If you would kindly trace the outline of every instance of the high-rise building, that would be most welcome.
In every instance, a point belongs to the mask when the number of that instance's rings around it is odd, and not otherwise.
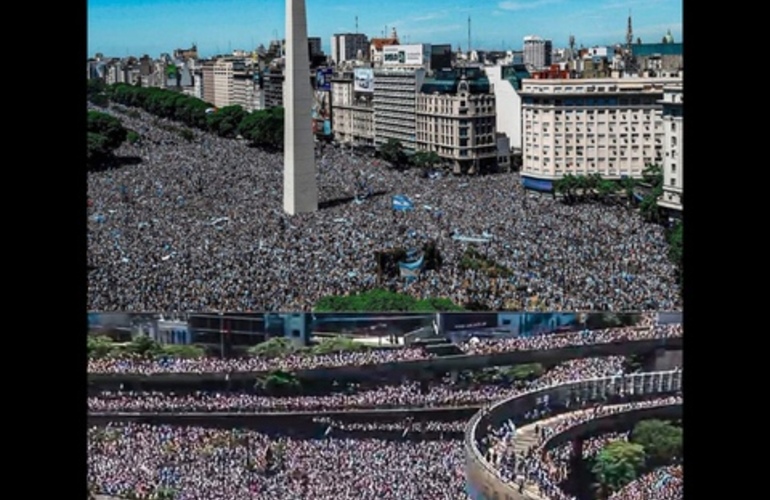
[[[234,92],[233,79],[234,73],[245,72],[245,63],[242,59],[220,58],[213,64],[214,96],[213,104],[217,107],[224,107],[234,104]]]
[[[416,130],[415,105],[417,93],[422,86],[427,71],[422,67],[384,66],[374,69],[374,89],[372,102],[374,113],[374,136],[376,145],[381,145],[392,139],[400,141],[404,149],[415,150],[416,144]]]
[[[357,59],[357,54],[361,51],[362,55],[368,58],[369,52],[369,42],[367,36],[363,34],[342,33],[344,34],[334,34],[331,38],[331,56],[334,63],[338,65],[344,62]]]
[[[639,178],[647,164],[660,164],[663,158],[664,144],[663,123],[661,117],[664,85],[680,83],[681,79],[653,78],[621,78],[611,79],[524,80],[521,92],[522,100],[523,154],[522,179],[526,187],[548,191],[552,190],[554,181],[568,174],[577,175],[598,174],[607,179],[619,179],[625,177]]]
[[[334,135],[337,142],[361,146],[374,146],[373,91],[372,87],[373,69],[365,67],[361,67],[336,73],[331,80],[332,110]]]
[[[675,214],[683,210],[683,140],[684,136],[683,129],[683,85],[672,85],[664,88],[662,103],[662,117],[664,136],[663,177],[663,194],[658,203],[662,207],[669,209]]]
[[[202,88],[202,100],[213,105],[215,98],[215,90],[214,67],[215,61],[205,61],[200,65],[201,77],[197,80],[200,80]]]
[[[524,53],[524,62],[530,70],[538,70],[549,67],[552,62],[552,42],[537,36],[525,36],[523,49]]]
[[[434,77],[426,78],[416,98],[416,149],[420,151],[432,151],[452,165],[455,173],[475,173],[479,171],[492,170],[497,167],[497,146],[495,126],[495,97],[491,92],[489,81],[479,67],[438,70]]]

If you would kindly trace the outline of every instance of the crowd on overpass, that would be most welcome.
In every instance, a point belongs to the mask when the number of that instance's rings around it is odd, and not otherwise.
[[[628,327],[593,330],[588,330],[559,334],[542,335],[531,337],[518,337],[498,339],[476,339],[461,344],[461,349],[468,354],[494,354],[513,351],[554,349],[577,346],[604,344],[615,342],[677,337],[683,335],[683,328],[682,323],[674,324],[658,325],[648,328]]]
[[[683,469],[681,465],[662,467],[640,477],[623,487],[622,489],[610,496],[608,500],[682,500],[684,495],[683,480]]]
[[[344,421],[322,416],[314,417],[313,421],[321,424],[328,425],[335,433],[337,429],[344,432],[349,431],[355,432],[358,431],[400,431],[403,435],[423,432],[456,433],[464,433],[468,421],[463,419],[459,420],[439,421],[430,420],[428,421],[420,421],[404,419],[393,422],[370,421],[368,422]]]
[[[434,356],[421,348],[403,347],[392,349],[374,349],[366,351],[319,355],[299,354],[278,358],[249,357],[229,359],[215,358],[188,359],[172,358],[149,359],[137,357],[104,358],[90,359],[88,363],[88,373],[158,374],[163,373],[220,373],[253,372],[276,370],[291,371],[330,367],[368,365],[382,363],[428,359]],[[465,342],[459,346],[467,354],[483,354],[554,349],[568,347],[611,343],[615,342],[678,337],[683,335],[683,328],[680,324],[655,325],[648,328],[632,327],[614,328],[557,334],[545,334],[531,337],[503,338]]]
[[[576,500],[575,497],[563,491],[559,485],[565,478],[566,471],[563,463],[551,461],[544,447],[549,439],[563,433],[572,428],[597,418],[638,409],[682,403],[682,395],[677,395],[609,405],[596,405],[589,408],[564,414],[558,418],[536,427],[537,440],[535,445],[525,450],[516,450],[516,430],[504,425],[490,433],[491,439],[478,444],[504,480],[517,483],[523,488],[525,484],[532,484],[550,500]],[[547,418],[548,412],[542,415],[543,419]]]
[[[382,385],[367,389],[357,389],[355,384],[342,391],[326,395],[317,395],[276,397],[244,392],[214,392],[198,391],[186,395],[163,392],[105,391],[98,395],[88,398],[89,411],[98,412],[268,412],[291,411],[325,411],[381,408],[448,407],[457,407],[487,404],[531,390],[583,379],[619,375],[623,373],[626,365],[622,356],[574,359],[557,365],[532,381],[522,381],[518,384],[502,381],[495,383],[453,383],[451,377],[423,386],[418,382],[412,381],[391,385]]]
[[[88,309],[106,311],[187,311],[218,310],[243,311],[310,310],[322,296],[360,291],[378,286],[378,271],[373,254],[392,247],[418,247],[429,238],[436,239],[444,263],[438,271],[424,271],[418,280],[408,285],[401,277],[383,277],[380,286],[402,291],[419,298],[447,297],[459,305],[475,302],[494,310],[533,306],[546,310],[677,310],[682,303],[663,227],[647,223],[626,207],[587,203],[568,206],[550,196],[525,192],[518,173],[466,177],[444,176],[425,178],[417,169],[401,172],[376,159],[329,146],[316,155],[318,189],[323,208],[314,213],[289,216],[283,211],[283,154],[249,147],[243,142],[194,131],[190,141],[168,128],[180,126],[142,113],[138,118],[108,110],[141,136],[137,143],[124,143],[115,154],[142,163],[88,174]],[[464,253],[473,246],[490,260],[510,270],[510,277],[497,276],[461,266]],[[404,194],[415,203],[412,211],[395,213],[391,208],[391,195]],[[373,194],[360,203],[353,201],[363,181]],[[464,242],[458,236],[488,239],[484,244]]]
[[[467,500],[464,490],[465,465],[463,443],[460,437],[440,439],[417,439],[337,438],[321,434],[316,438],[303,438],[286,435],[270,435],[247,430],[227,430],[193,427],[130,424],[88,429],[88,485],[92,492],[109,496],[149,498],[156,492],[174,490],[174,500],[295,500],[301,498],[327,500]]]

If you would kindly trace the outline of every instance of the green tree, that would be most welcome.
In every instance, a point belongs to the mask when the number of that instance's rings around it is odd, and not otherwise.
[[[255,345],[248,349],[248,353],[255,356],[266,358],[278,358],[287,356],[298,351],[297,347],[291,340],[281,337],[276,337]]]
[[[89,358],[101,358],[109,356],[114,351],[115,347],[113,340],[109,337],[101,335],[89,335],[87,338],[87,352]]]
[[[319,355],[346,352],[353,352],[365,350],[368,348],[364,345],[346,337],[332,337],[322,339],[319,343],[312,347],[311,351],[315,354]]]
[[[234,138],[237,134],[242,121],[246,118],[247,113],[240,105],[233,105],[222,108],[215,113],[210,114],[208,120],[209,129],[214,133],[222,137],[230,138]]]
[[[390,163],[396,168],[403,168],[406,163],[406,154],[403,146],[401,142],[395,139],[390,138],[380,148],[380,154],[381,158]]]
[[[160,354],[176,358],[195,359],[204,357],[205,351],[202,347],[195,345],[183,345],[169,344],[167,345],[163,345],[160,350]]]
[[[414,166],[423,170],[423,171],[427,171],[433,168],[437,164],[442,160],[435,151],[418,151],[412,156],[411,161]]]
[[[607,497],[611,494],[637,478],[644,465],[645,459],[645,452],[643,447],[639,444],[622,441],[614,441],[605,446],[596,458],[592,471],[596,476],[603,497]]]
[[[349,295],[336,295],[322,297],[316,304],[314,310],[318,312],[431,312],[463,310],[446,299],[434,298],[418,301],[412,296],[383,289],[373,289],[368,291]]]
[[[506,367],[500,367],[499,371],[502,377],[511,382],[519,381],[532,380],[541,376],[544,372],[544,368],[542,364],[538,363],[528,363],[526,364],[522,364]]]
[[[682,457],[683,443],[683,433],[681,427],[677,427],[666,421],[652,419],[642,421],[636,424],[631,434],[631,441],[642,446],[645,452],[648,467],[652,468],[670,464]]]
[[[240,123],[237,132],[254,146],[277,150],[281,150],[283,146],[284,124],[284,108],[280,107],[275,107],[264,110],[259,110],[245,116]]]
[[[147,335],[135,335],[130,342],[125,346],[125,350],[130,353],[148,357],[153,357],[161,353],[162,353],[162,345]]]
[[[127,139],[127,131],[118,119],[105,113],[94,111],[89,111],[87,117],[87,165],[89,169],[100,165],[112,157],[114,151]]]
[[[301,382],[296,376],[290,373],[279,370],[275,370],[265,374],[259,375],[255,383],[255,388],[272,395],[279,395],[295,393],[301,389]]]

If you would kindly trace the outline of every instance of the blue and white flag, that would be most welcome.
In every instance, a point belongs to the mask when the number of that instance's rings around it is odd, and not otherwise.
[[[392,209],[399,211],[408,211],[414,209],[414,205],[411,199],[404,195],[394,195],[392,198]]]

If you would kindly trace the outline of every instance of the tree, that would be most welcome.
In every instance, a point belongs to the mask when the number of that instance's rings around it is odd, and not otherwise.
[[[544,372],[544,367],[539,363],[528,363],[526,364],[521,364],[508,367],[503,367],[499,370],[501,375],[508,381],[516,381],[533,380],[541,376]]]
[[[342,337],[323,338],[318,344],[312,347],[313,354],[320,355],[336,353],[361,351],[366,350],[366,346],[349,338]]]
[[[99,166],[111,158],[114,152],[127,138],[127,131],[118,119],[105,113],[94,111],[89,111],[87,117],[87,167],[91,168]]]
[[[266,358],[275,358],[284,357],[297,351],[298,350],[294,343],[290,340],[282,337],[276,337],[263,342],[262,342],[253,346],[248,349],[248,353],[255,356]]]
[[[238,126],[237,133],[249,141],[252,146],[254,146],[277,150],[283,148],[284,122],[284,108],[280,107],[274,107],[264,110],[256,111],[246,115]]]
[[[413,156],[411,160],[413,165],[418,168],[422,169],[424,171],[430,170],[437,164],[441,161],[440,157],[438,155],[435,151],[417,151]]]
[[[161,346],[161,354],[164,355],[176,358],[191,359],[196,359],[204,357],[205,353],[204,349],[202,347],[194,345],[184,345],[170,344]]]
[[[402,143],[395,139],[389,138],[387,142],[380,147],[380,156],[386,161],[390,162],[395,168],[402,168],[406,162],[406,155]]]
[[[269,394],[281,394],[294,393],[298,392],[301,387],[301,383],[297,377],[290,373],[279,370],[275,370],[265,374],[259,375],[255,383],[255,388],[266,392]]]
[[[241,123],[248,114],[240,105],[233,105],[222,108],[215,113],[210,114],[208,120],[209,129],[214,133],[222,137],[229,138],[234,138],[237,134]]]
[[[613,441],[603,448],[597,457],[592,470],[596,477],[605,498],[630,482],[636,479],[645,462],[645,452],[642,445],[623,441]]]
[[[452,303],[449,299],[435,298],[426,299],[418,301],[412,296],[383,289],[373,289],[368,291],[356,294],[322,297],[316,304],[314,308],[315,312],[428,312],[451,311],[460,311],[464,309]]]
[[[683,443],[683,435],[681,427],[677,427],[666,421],[653,419],[638,422],[631,433],[631,441],[639,445],[643,446],[645,453],[648,468],[652,468],[670,464],[678,459],[682,457]]]
[[[90,334],[87,338],[87,352],[89,358],[100,358],[105,357],[111,354],[116,346],[110,337],[99,335],[95,336]]]
[[[126,351],[133,354],[148,357],[153,357],[162,352],[162,346],[156,341],[147,335],[135,335],[130,342],[126,346]]]

